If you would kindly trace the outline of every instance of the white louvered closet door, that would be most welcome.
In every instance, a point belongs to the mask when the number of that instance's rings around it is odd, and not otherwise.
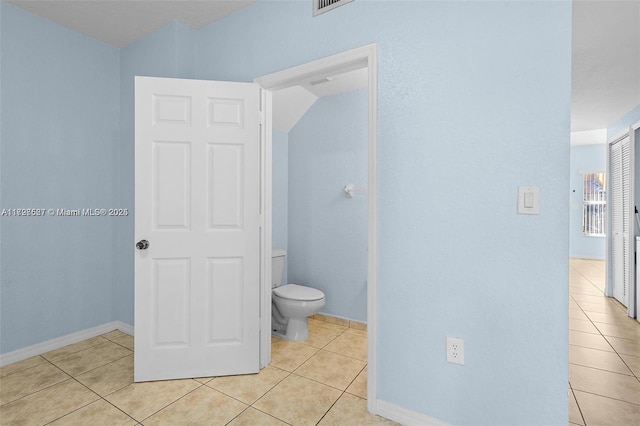
[[[630,243],[630,163],[630,141],[629,136],[609,144],[609,150],[611,192],[610,196],[611,220],[611,275],[613,296],[625,306],[628,306],[628,298],[630,274],[630,262],[632,250]]]

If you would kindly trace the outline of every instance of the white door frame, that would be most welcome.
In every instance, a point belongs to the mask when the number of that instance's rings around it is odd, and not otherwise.
[[[364,68],[368,68],[368,250],[367,283],[367,323],[368,351],[367,398],[368,410],[374,414],[378,413],[376,378],[377,316],[377,197],[378,191],[377,172],[377,46],[375,43],[254,79],[263,89],[262,101],[264,117],[262,129],[263,135],[262,184],[262,197],[261,206],[264,218],[261,261],[263,266],[262,270],[261,321],[261,353],[260,357],[261,367],[269,363],[271,351],[270,328],[271,314],[271,249],[272,223],[271,219],[272,173],[272,158],[271,95],[273,91],[297,85],[302,82],[320,78],[342,71]]]
[[[630,239],[631,251],[635,248],[636,254],[635,258],[636,262],[632,265],[633,269],[631,273],[629,284],[629,288],[628,315],[640,322],[640,284],[637,279],[638,273],[638,257],[637,253],[640,249],[639,247],[634,247],[635,240],[634,236],[636,227],[635,223],[635,206],[638,201],[635,196],[636,162],[636,146],[640,141],[637,135],[640,134],[640,120],[630,125],[629,132],[631,152],[632,156],[630,174],[630,197],[631,221],[632,222]]]

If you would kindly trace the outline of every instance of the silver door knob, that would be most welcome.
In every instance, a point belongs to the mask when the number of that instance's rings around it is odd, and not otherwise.
[[[138,241],[136,244],[136,248],[140,250],[144,250],[148,248],[149,247],[149,243],[148,241],[143,239],[143,240]]]

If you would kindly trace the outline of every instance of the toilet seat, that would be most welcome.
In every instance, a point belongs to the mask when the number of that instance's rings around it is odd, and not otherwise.
[[[314,301],[323,299],[325,296],[323,292],[317,289],[309,287],[293,284],[288,284],[283,286],[277,287],[273,289],[273,293],[277,296],[284,299],[299,301]]]

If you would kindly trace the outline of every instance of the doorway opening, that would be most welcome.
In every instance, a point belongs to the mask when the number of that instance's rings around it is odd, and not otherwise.
[[[254,80],[263,88],[262,105],[266,114],[262,130],[264,142],[261,168],[262,182],[262,212],[264,216],[264,226],[262,242],[262,263],[261,330],[270,330],[271,314],[271,276],[272,202],[273,191],[272,182],[273,108],[271,108],[274,92],[305,84],[321,82],[334,76],[358,70],[366,70],[367,86],[367,244],[367,282],[366,286],[367,300],[367,398],[368,410],[375,414],[377,397],[376,386],[377,307],[377,46],[373,44],[264,76]],[[269,364],[271,353],[271,334],[264,331],[261,335],[261,348],[260,361],[262,366]]]

